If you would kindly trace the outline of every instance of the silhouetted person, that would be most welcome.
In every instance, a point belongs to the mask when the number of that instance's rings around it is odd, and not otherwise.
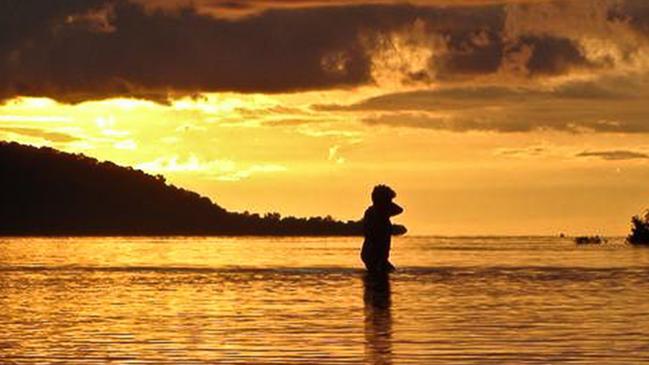
[[[366,362],[370,364],[382,364],[386,365],[392,363],[392,346],[391,342],[392,328],[391,303],[391,295],[389,277],[387,272],[380,273],[366,273],[363,278],[364,289],[365,337],[365,348]]]
[[[394,271],[396,269],[389,261],[391,238],[392,234],[401,234],[405,233],[405,227],[397,225],[393,226],[389,218],[403,212],[402,208],[392,201],[397,195],[392,189],[385,185],[376,185],[371,194],[373,205],[366,209],[363,219],[364,240],[361,252],[361,257],[368,271],[375,273],[388,272]]]

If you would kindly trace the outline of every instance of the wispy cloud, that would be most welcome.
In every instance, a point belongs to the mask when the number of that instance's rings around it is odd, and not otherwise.
[[[611,150],[609,151],[585,151],[580,153],[575,156],[578,157],[590,157],[599,158],[605,160],[615,161],[624,160],[645,159],[649,159],[649,154],[641,152],[624,150]]]
[[[257,174],[283,172],[288,170],[285,166],[277,164],[252,164],[243,166],[235,161],[226,159],[218,160],[203,160],[195,155],[190,155],[187,159],[183,159],[177,156],[164,157],[148,162],[137,164],[136,168],[152,173],[169,173],[192,174],[200,175],[208,179],[227,181],[237,181],[248,178]]]
[[[368,125],[418,128],[455,131],[531,132],[541,130],[550,130],[577,133],[597,132],[602,133],[649,133],[649,126],[646,122],[649,114],[644,101],[649,95],[649,81],[645,75],[604,77],[593,80],[568,80],[558,84],[540,88],[515,86],[479,85],[420,90],[385,94],[347,105],[336,104],[314,105],[313,109],[328,112],[341,112],[356,116]]]
[[[60,132],[45,130],[37,128],[28,128],[8,127],[6,128],[0,128],[0,133],[11,133],[30,137],[34,137],[42,139],[48,141],[56,143],[65,143],[72,142],[80,140],[80,138],[73,136],[69,134]]]

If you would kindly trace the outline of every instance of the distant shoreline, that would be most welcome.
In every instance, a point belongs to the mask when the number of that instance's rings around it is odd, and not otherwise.
[[[266,234],[261,234],[257,235],[253,234],[163,234],[159,233],[143,234],[132,234],[128,233],[122,234],[66,234],[62,233],[60,234],[0,234],[0,239],[5,238],[92,238],[125,238],[129,237],[140,238],[149,237],[168,238],[197,237],[195,238],[206,237],[204,238],[220,237],[231,238],[229,237],[243,238],[248,237],[261,238],[265,237],[280,238],[284,237],[288,238],[295,237],[346,237],[355,238],[362,237],[362,235],[346,234]],[[435,237],[433,236],[408,236],[411,237]]]
[[[131,233],[99,234],[68,234],[64,233],[56,234],[27,234],[0,234],[0,238],[53,238],[51,237],[90,238],[94,237],[98,238],[135,237],[139,238],[144,237],[165,237],[163,238],[202,237],[208,238],[215,237],[243,237],[261,238],[268,237],[273,238],[314,237],[344,237],[357,238],[362,237],[362,234],[235,234],[208,233],[202,234],[197,234],[173,233],[167,234],[159,233],[135,234]],[[488,239],[511,238],[561,238],[556,235],[535,234],[523,235],[511,235],[507,234],[499,235],[447,235],[425,234],[408,234],[403,237],[414,238],[429,238],[452,239]],[[626,235],[609,235],[601,237],[612,239],[624,239]],[[562,239],[570,242],[575,236],[567,236]]]

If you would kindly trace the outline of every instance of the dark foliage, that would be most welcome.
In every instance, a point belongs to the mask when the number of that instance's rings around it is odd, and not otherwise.
[[[596,244],[601,244],[606,242],[606,239],[605,239],[600,236],[579,236],[574,238],[574,240],[577,245]]]
[[[630,234],[627,238],[628,242],[634,245],[642,245],[649,246],[649,213],[643,218],[636,216],[632,217],[632,230]]]
[[[214,203],[208,198],[166,183],[162,175],[153,176],[129,167],[122,167],[110,162],[103,162],[78,154],[69,154],[49,148],[37,148],[16,143],[0,142],[0,235],[201,235],[205,234],[222,235],[359,235],[363,233],[360,223],[355,221],[339,222],[330,217],[316,217],[308,218],[282,217],[277,213],[269,213],[265,215],[229,212]]]

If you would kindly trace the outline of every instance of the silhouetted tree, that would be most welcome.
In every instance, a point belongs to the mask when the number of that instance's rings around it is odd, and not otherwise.
[[[635,245],[649,245],[649,211],[647,211],[643,217],[637,216],[632,217],[632,229],[630,235],[626,237],[628,242]]]

